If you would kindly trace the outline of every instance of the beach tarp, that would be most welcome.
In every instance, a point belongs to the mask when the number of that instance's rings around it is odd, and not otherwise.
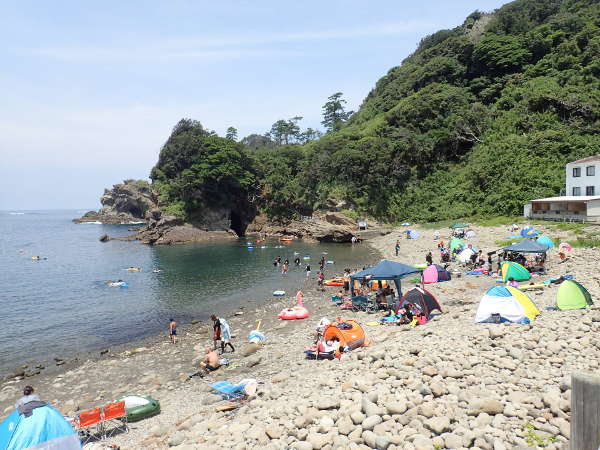
[[[590,294],[584,286],[573,280],[564,280],[559,287],[557,293],[556,305],[558,309],[563,310],[582,309],[592,305],[594,305]]]
[[[425,269],[422,274],[422,282],[425,284],[447,281],[451,280],[451,274],[445,269],[441,266],[432,264]]]
[[[5,450],[43,449],[48,450],[70,450],[81,449],[80,440],[70,424],[59,412],[50,406],[46,405],[33,409],[31,416],[25,417],[15,410],[0,424],[0,449]]]
[[[410,239],[416,239],[420,237],[420,235],[417,231],[413,230],[409,230],[408,233]]]
[[[540,244],[545,245],[549,248],[551,248],[555,247],[555,244],[554,243],[549,237],[545,236],[540,236],[535,240]]]
[[[448,228],[453,229],[469,228],[469,224],[459,223],[455,223]]]
[[[501,266],[503,281],[508,281],[511,277],[516,281],[526,281],[530,279],[531,275],[527,269],[518,263],[511,261],[504,261]]]
[[[479,323],[484,322],[489,322],[491,317],[496,313],[505,321],[516,323],[528,323],[541,313],[530,298],[522,291],[513,287],[503,286],[496,286],[489,289],[482,298],[478,307],[475,318],[475,322]]]
[[[371,280],[383,280],[394,281],[399,295],[401,294],[401,284],[400,280],[404,277],[408,275],[421,272],[421,269],[397,262],[386,260],[382,260],[377,264],[351,276],[352,281],[356,280],[361,281],[366,277],[369,276]],[[351,285],[353,289],[355,284],[353,281]]]
[[[396,310],[396,316],[400,309],[407,306],[408,304],[416,306],[416,309],[420,310],[427,318],[429,320],[432,311],[435,310],[442,312],[441,306],[435,297],[428,291],[423,288],[415,287],[406,292],[401,299]]]
[[[472,238],[476,236],[476,234],[474,230],[467,230],[466,234],[465,232],[465,237],[468,238]]]
[[[521,234],[522,237],[534,237],[538,236],[539,232],[535,230],[532,226],[527,226],[522,229],[520,234]]]
[[[531,239],[525,239],[523,240],[502,248],[505,251],[511,252],[526,253],[546,253],[548,249],[548,246]]]
[[[464,246],[464,244],[461,240],[457,238],[453,238],[450,242],[450,250],[453,251]]]

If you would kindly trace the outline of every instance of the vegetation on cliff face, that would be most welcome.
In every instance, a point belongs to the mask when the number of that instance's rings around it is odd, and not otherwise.
[[[150,176],[159,195],[159,204],[165,213],[191,219],[195,216],[199,217],[206,209],[230,209],[234,211],[235,221],[253,220],[254,200],[258,192],[258,184],[252,160],[245,152],[242,145],[230,139],[219,137],[214,132],[206,130],[199,122],[183,118],[175,127],[160,152],[159,159]]]
[[[248,136],[239,142],[218,137],[193,121],[180,121],[162,150],[151,176],[160,192],[162,201],[172,210],[183,215],[201,206],[234,198],[257,199],[256,205],[273,217],[290,217],[312,213],[331,197],[348,201],[355,209],[390,221],[411,220],[429,221],[477,215],[483,216],[520,214],[523,204],[534,198],[557,195],[564,186],[564,163],[597,152],[600,147],[600,4],[595,0],[517,0],[490,14],[474,12],[458,28],[438,32],[423,39],[414,53],[380,79],[354,115],[345,111],[342,95],[336,92],[324,107],[324,122],[329,132],[320,138],[314,130],[299,131],[300,116],[275,123],[269,134]]]

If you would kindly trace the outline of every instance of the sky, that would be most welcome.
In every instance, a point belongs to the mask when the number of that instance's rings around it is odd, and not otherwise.
[[[57,209],[99,209],[102,190],[128,178],[147,178],[161,148],[177,121],[184,117],[198,120],[222,136],[230,125],[236,127],[240,138],[252,133],[264,134],[276,120],[303,116],[302,127],[320,128],[321,108],[331,94],[342,91],[350,109],[355,111],[379,78],[413,52],[422,38],[444,28],[458,27],[473,10],[492,11],[507,1],[503,0],[425,0],[420,2],[400,0],[323,0],[121,1],[106,0],[101,2],[21,0],[17,2],[0,2],[0,99],[0,210]]]

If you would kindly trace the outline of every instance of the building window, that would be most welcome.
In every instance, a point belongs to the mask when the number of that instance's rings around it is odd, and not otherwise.
[[[573,187],[572,190],[572,195],[575,196],[580,196],[581,194],[581,188],[579,187]]]
[[[593,186],[587,186],[586,189],[586,194],[587,196],[591,196],[595,195],[595,187]]]
[[[595,176],[595,166],[587,166],[586,169],[586,175],[589,176]]]
[[[581,175],[581,168],[579,167],[574,167],[573,170],[573,177],[580,177]]]

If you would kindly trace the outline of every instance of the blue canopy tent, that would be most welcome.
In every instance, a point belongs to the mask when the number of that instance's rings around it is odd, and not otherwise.
[[[387,260],[383,260],[374,266],[370,267],[351,276],[351,287],[352,295],[354,295],[354,280],[361,281],[368,277],[372,280],[379,280],[394,281],[398,295],[402,295],[400,279],[408,275],[421,272],[422,269],[418,269],[414,267],[397,262]]]
[[[47,405],[33,409],[31,416],[27,417],[21,414],[16,410],[7,417],[0,425],[0,450],[45,449],[76,450],[81,448],[81,444],[77,434],[67,420],[55,409]]]
[[[521,253],[546,253],[548,249],[548,246],[530,239],[525,239],[525,240],[518,242],[506,247],[502,247],[504,251],[514,252]]]

